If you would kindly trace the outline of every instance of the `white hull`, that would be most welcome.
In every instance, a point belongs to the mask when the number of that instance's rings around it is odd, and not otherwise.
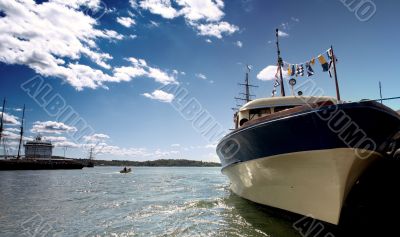
[[[361,159],[356,156],[354,149],[347,148],[332,149],[298,152],[261,158],[240,163],[226,167],[222,172],[228,176],[231,182],[231,190],[238,195],[242,197],[258,203],[290,211],[304,215],[308,215],[320,220],[334,224],[338,224],[343,203],[352,187],[359,177],[372,162],[381,156],[380,154],[372,151],[367,159]]]

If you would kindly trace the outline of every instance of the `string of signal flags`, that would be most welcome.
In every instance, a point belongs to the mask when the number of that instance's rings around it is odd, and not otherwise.
[[[288,72],[286,76],[294,76],[296,77],[301,76],[305,76],[306,73],[309,78],[315,74],[313,67],[315,67],[316,61],[318,60],[323,72],[329,72],[330,77],[332,78],[333,72],[333,58],[332,49],[330,48],[323,53],[318,55],[319,56],[314,57],[307,61],[302,63],[293,64],[285,61],[282,62],[282,69]],[[277,72],[275,75],[276,78],[278,79],[279,66]],[[336,62],[338,61],[336,55],[335,56]],[[324,54],[326,54],[326,59],[324,55]]]
[[[331,78],[334,73],[333,62],[334,57],[336,62],[338,61],[336,55],[333,55],[332,47],[325,51],[317,56],[312,58],[306,62],[294,64],[282,61],[282,69],[287,72],[285,76],[292,77],[301,77],[306,75],[309,77],[313,76],[315,73],[314,69],[316,65],[316,61],[318,61],[321,67],[323,72],[329,72],[329,75]],[[276,93],[276,87],[280,86],[279,77],[279,65],[277,71],[275,75],[274,89],[272,93],[273,97]]]

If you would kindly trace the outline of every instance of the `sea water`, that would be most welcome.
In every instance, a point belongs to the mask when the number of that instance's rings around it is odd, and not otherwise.
[[[237,196],[229,191],[229,180],[221,173],[220,168],[134,167],[132,173],[119,174],[120,167],[96,167],[79,170],[15,171],[0,171],[0,236],[165,236],[302,236],[293,226],[294,222],[269,214],[261,207]]]

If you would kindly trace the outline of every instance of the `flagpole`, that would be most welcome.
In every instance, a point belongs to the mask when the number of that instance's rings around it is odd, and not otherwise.
[[[276,31],[276,42],[278,58],[278,66],[280,74],[281,93],[281,96],[285,96],[285,92],[283,80],[282,70],[281,65],[282,67],[282,59],[280,55],[279,40],[278,34],[279,30],[277,28]]]
[[[336,65],[336,58],[333,50],[333,46],[331,46],[331,49],[332,59],[334,71],[335,81],[336,91],[338,103],[341,99],[340,98],[340,94],[338,82],[337,76]]]

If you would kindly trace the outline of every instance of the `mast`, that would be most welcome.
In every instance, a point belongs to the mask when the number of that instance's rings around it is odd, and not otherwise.
[[[336,68],[336,58],[333,50],[333,46],[331,46],[331,50],[332,58],[333,65],[335,77],[335,81],[336,91],[338,103],[340,100],[340,94],[338,82]]]
[[[17,159],[21,158],[20,157],[20,152],[21,146],[23,135],[24,118],[25,110],[25,106],[24,104],[22,117],[20,131],[20,136],[18,150]]]
[[[241,100],[247,103],[251,101],[251,97],[255,96],[253,95],[251,95],[250,92],[250,87],[257,87],[259,86],[251,85],[249,82],[249,76],[251,69],[249,65],[246,65],[247,68],[245,76],[245,83],[239,83],[238,85],[244,86],[245,88],[245,89],[244,93],[241,93],[239,94],[244,96],[244,98],[240,97],[235,97],[235,99]]]
[[[381,101],[380,99],[381,103],[382,104],[383,104],[382,95],[382,90],[381,81],[379,81],[379,87],[380,93],[380,97]]]
[[[247,65],[248,70],[246,71],[245,86],[245,94],[246,102],[249,102],[250,101],[250,97],[249,82],[249,75],[250,69]]]
[[[6,101],[4,97],[3,102],[2,111],[0,125],[0,143],[1,143],[3,128],[3,120],[5,108],[5,105]]]
[[[282,69],[283,61],[280,54],[279,39],[279,29],[276,29],[276,44],[277,48],[278,62],[278,66],[280,77],[281,92],[281,96],[285,96],[285,92],[283,80]]]
[[[90,148],[89,160],[92,160],[93,156],[92,158],[93,151],[93,147]]]

